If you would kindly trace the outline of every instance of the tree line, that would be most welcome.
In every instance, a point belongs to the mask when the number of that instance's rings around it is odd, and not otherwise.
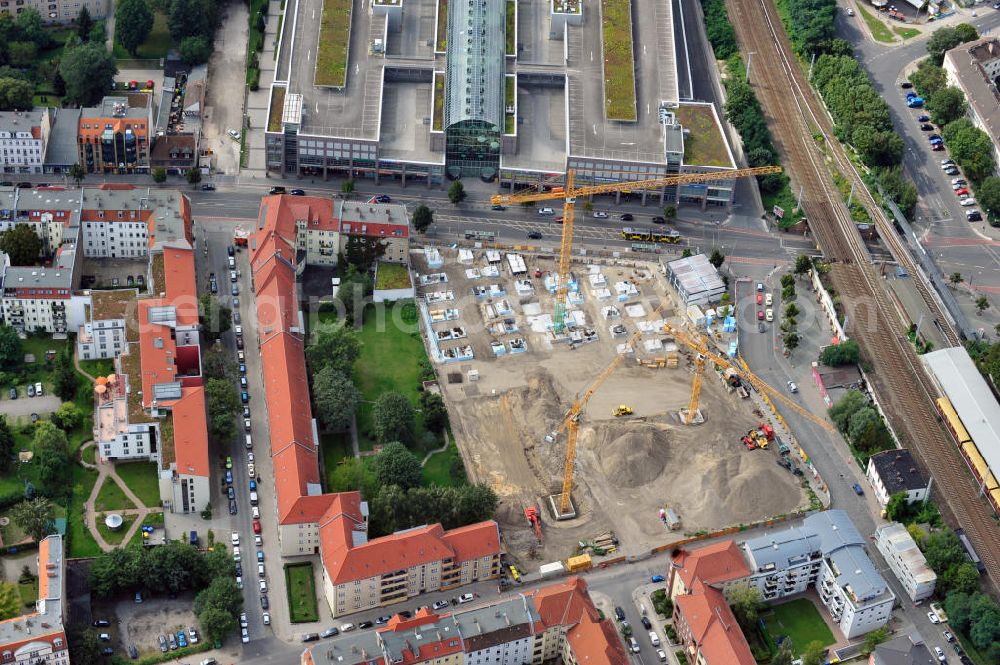
[[[867,395],[857,390],[851,390],[839,400],[829,410],[829,415],[841,433],[845,435],[853,450],[860,460],[860,464],[866,464],[869,457],[877,452],[893,448],[895,444],[892,436],[882,418],[871,402]]]

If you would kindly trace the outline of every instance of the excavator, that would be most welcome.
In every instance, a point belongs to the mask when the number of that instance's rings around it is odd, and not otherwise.
[[[524,509],[524,514],[530,525],[531,524],[534,530],[536,539],[540,545],[542,542],[542,536],[540,515],[537,506],[529,506]]]

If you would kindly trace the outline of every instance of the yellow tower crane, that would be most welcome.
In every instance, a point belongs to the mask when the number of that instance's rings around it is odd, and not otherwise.
[[[739,366],[720,355],[709,349],[706,342],[668,324],[663,327],[664,332],[671,335],[678,341],[686,345],[705,359],[709,360],[719,367],[732,370],[739,376],[771,399],[779,401],[799,414],[829,431],[835,431],[835,427],[827,421],[815,415],[788,397],[784,393],[768,384],[750,371]],[[697,396],[693,389],[691,402],[688,407],[690,412],[697,409]]]
[[[696,364],[694,377],[692,383],[691,395],[686,413],[684,419],[684,424],[689,425],[693,422],[697,413],[700,396],[702,381],[705,369],[705,363],[703,355],[699,354],[696,359]]]
[[[634,181],[582,186],[576,186],[574,170],[567,170],[565,187],[555,187],[551,192],[523,191],[515,193],[494,195],[490,202],[495,205],[504,205],[553,200],[563,200],[563,218],[559,268],[554,317],[554,327],[557,332],[563,331],[569,283],[575,204],[577,197],[598,194],[647,190],[668,186],[720,180],[730,180],[744,177],[779,173],[783,170],[779,165],[679,175]]]

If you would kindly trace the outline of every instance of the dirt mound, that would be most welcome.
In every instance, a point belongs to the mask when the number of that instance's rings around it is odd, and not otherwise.
[[[626,487],[637,487],[651,482],[659,477],[663,472],[671,458],[670,443],[671,438],[667,427],[650,423],[635,423],[623,426],[613,426],[606,428],[603,438],[604,442],[598,445],[595,449],[603,471],[608,480],[616,485]]]

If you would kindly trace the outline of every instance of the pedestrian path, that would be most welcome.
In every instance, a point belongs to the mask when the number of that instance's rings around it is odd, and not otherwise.
[[[95,468],[98,472],[98,478],[85,504],[85,518],[87,527],[104,553],[113,549],[117,546],[107,543],[97,526],[98,512],[96,508],[96,500],[105,482],[114,482],[121,488],[125,495],[138,508],[122,509],[102,512],[113,512],[125,516],[136,516],[122,540],[122,545],[130,541],[149,515],[155,512],[159,512],[159,508],[154,509],[147,507],[143,503],[117,474],[114,465],[104,462],[99,462],[94,466],[80,459],[80,463],[87,468]],[[81,447],[81,451],[95,443],[91,441],[86,443]]]

